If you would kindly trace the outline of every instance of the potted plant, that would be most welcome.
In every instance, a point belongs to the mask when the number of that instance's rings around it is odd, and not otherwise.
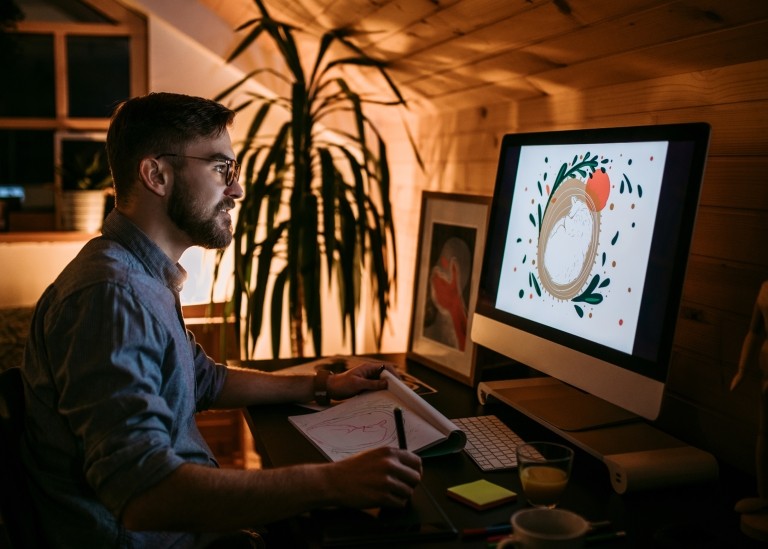
[[[252,105],[255,113],[243,142],[236,144],[238,161],[244,166],[241,181],[246,191],[234,230],[234,282],[228,312],[233,315],[242,356],[251,357],[263,327],[263,310],[269,310],[273,356],[278,357],[286,300],[292,356],[305,356],[305,340],[310,335],[316,356],[322,355],[323,296],[331,293],[322,281],[336,283],[343,337],[349,337],[353,354],[356,350],[357,321],[363,283],[370,282],[377,345],[387,318],[396,277],[396,252],[390,196],[390,182],[387,148],[382,136],[363,110],[369,104],[398,108],[406,103],[381,62],[365,54],[350,41],[351,29],[332,29],[320,36],[313,61],[305,64],[294,37],[297,29],[271,18],[262,0],[253,0],[261,15],[236,29],[247,33],[226,61],[231,62],[259,39],[269,40],[276,47],[287,69],[282,74],[268,67],[252,71],[215,98],[235,100],[249,79],[266,72],[284,82],[284,89],[271,96],[248,92],[236,111]],[[343,67],[367,67],[381,79],[388,96],[384,99],[369,98],[357,93],[344,77]],[[276,121],[277,131],[263,129],[267,120]],[[231,275],[219,272],[222,253],[218,254],[216,277]]]
[[[89,146],[83,146],[73,155],[65,155],[57,169],[60,180],[60,184],[57,196],[58,224],[61,229],[92,233],[97,232],[101,227],[105,214],[106,200],[112,185],[112,179],[103,142],[95,141],[83,141]]]

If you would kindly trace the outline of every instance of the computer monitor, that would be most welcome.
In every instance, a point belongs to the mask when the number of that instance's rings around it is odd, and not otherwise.
[[[669,363],[710,134],[709,125],[700,123],[511,134],[503,136],[476,307],[470,336],[478,344],[491,349],[620,409],[653,421],[659,414]],[[564,414],[580,415],[583,404]]]

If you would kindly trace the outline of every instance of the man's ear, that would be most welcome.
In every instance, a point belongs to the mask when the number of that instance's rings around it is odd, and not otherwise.
[[[140,161],[139,173],[141,181],[144,187],[151,192],[159,196],[165,196],[170,192],[171,174],[170,166],[153,157],[145,157]]]

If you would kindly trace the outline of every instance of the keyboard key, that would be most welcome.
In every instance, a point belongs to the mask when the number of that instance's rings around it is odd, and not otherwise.
[[[467,442],[464,452],[484,471],[489,471],[516,468],[517,464],[515,450],[518,445],[525,443],[520,437],[498,418],[494,415],[488,415],[454,419],[451,421],[467,435]]]

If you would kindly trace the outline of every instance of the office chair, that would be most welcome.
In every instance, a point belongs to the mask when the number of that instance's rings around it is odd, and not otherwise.
[[[25,408],[23,383],[20,368],[11,368],[0,373],[0,510],[7,535],[13,549],[39,548],[47,546],[38,527],[36,513],[26,481],[26,473],[21,458],[20,446],[23,433]]]

